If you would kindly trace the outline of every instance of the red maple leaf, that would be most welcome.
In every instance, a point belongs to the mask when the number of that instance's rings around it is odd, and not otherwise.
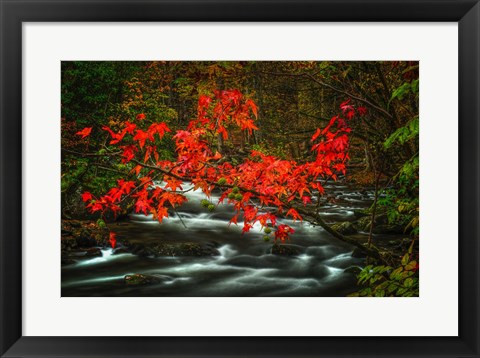
[[[119,147],[123,149],[122,158],[122,163],[127,163],[132,160],[135,156],[135,152],[138,150],[136,146],[132,145],[131,145]]]
[[[256,219],[259,221],[262,226],[262,227],[267,226],[267,221],[270,221],[273,226],[276,225],[276,216],[270,213],[266,213],[264,214],[258,215]]]
[[[275,240],[279,239],[282,241],[286,241],[284,240],[289,239],[289,234],[293,233],[296,231],[294,229],[287,225],[283,224],[281,225],[279,225],[276,232],[275,233]]]
[[[249,223],[244,223],[244,225],[242,229],[242,234],[250,231],[250,229],[254,226]]]
[[[78,135],[82,137],[82,139],[85,138],[90,135],[91,131],[92,131],[92,127],[86,127],[80,131],[79,131],[75,134]]]
[[[148,133],[153,137],[155,133],[159,133],[158,134],[161,140],[162,139],[166,132],[171,132],[171,129],[163,122],[159,122],[161,123],[155,123],[150,126],[148,130]]]
[[[158,223],[162,223],[164,217],[168,217],[168,212],[167,208],[160,206],[159,206],[156,211],[156,219],[160,222]]]
[[[112,138],[112,139],[110,142],[110,144],[116,144],[120,142],[122,140],[126,133],[126,130],[122,131],[123,132],[117,133],[113,132],[109,127],[105,126],[103,126],[102,129],[109,132]]]
[[[135,204],[135,212],[140,213],[138,212],[143,212],[145,216],[146,214],[147,216],[147,210],[151,209],[150,208],[150,206],[146,201],[139,199]]]
[[[254,121],[250,119],[245,119],[247,120],[243,120],[241,124],[241,129],[244,130],[248,130],[249,134],[252,134],[252,130],[258,130],[258,127],[254,125]]]
[[[302,218],[295,209],[291,208],[287,211],[286,216],[291,216],[295,222],[296,219],[302,221]]]
[[[116,239],[116,234],[114,232],[110,232],[110,233],[109,237],[110,235],[109,241],[111,245],[112,248],[115,248],[117,240]]]
[[[172,191],[176,191],[177,188],[183,190],[182,185],[182,181],[174,178],[169,177],[165,177],[164,180],[167,184],[166,183],[165,188],[171,188]]]
[[[233,222],[236,225],[238,225],[238,215],[235,215],[235,216],[231,218],[228,225],[230,226]]]
[[[317,128],[315,133],[313,135],[311,139],[312,142],[316,140],[322,132],[320,129],[321,128]]]
[[[151,133],[138,129],[133,139],[139,142],[140,148],[144,149],[143,148],[147,139],[153,141],[153,136]]]
[[[85,192],[80,196],[82,197],[82,201],[84,202],[88,201],[92,199],[92,194],[89,192]]]
[[[309,196],[302,196],[302,201],[304,205],[305,205],[312,202],[311,197]]]
[[[361,106],[357,108],[357,110],[360,116],[362,116],[366,115],[367,111],[367,108],[362,106]]]
[[[340,104],[340,108],[345,114],[348,111],[353,110],[353,106],[350,104],[351,99],[349,99]]]

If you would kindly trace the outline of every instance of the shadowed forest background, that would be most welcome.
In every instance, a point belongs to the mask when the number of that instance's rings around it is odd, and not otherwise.
[[[61,122],[62,148],[62,296],[418,296],[419,170],[419,63],[414,61],[276,62],[122,62],[62,62]],[[209,155],[200,168],[177,171],[185,161],[179,142],[198,129],[202,129],[202,150]],[[295,177],[303,166],[321,162],[328,155],[332,155],[331,163],[299,192],[291,185],[300,178],[312,178],[312,165],[305,176]],[[228,119],[240,118],[222,128],[214,103],[232,106]],[[169,203],[158,206],[151,194],[157,188],[170,196]],[[271,192],[273,177],[281,180],[286,189]],[[245,163],[258,173],[256,178],[247,178]],[[117,198],[111,203],[104,200],[112,188]],[[328,140],[338,140],[329,153]],[[212,171],[198,176],[205,166]],[[231,220],[237,214],[239,229]]]

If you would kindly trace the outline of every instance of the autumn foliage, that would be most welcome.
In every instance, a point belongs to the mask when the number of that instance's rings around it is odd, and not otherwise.
[[[194,190],[200,189],[209,197],[215,188],[222,190],[218,204],[226,203],[234,205],[235,213],[229,224],[236,224],[243,219],[243,232],[248,232],[257,222],[273,231],[275,240],[286,241],[295,231],[287,225],[278,223],[277,216],[286,216],[298,221],[303,219],[299,211],[312,203],[312,196],[322,195],[324,191],[322,182],[329,179],[336,180],[339,174],[345,174],[349,147],[350,121],[356,116],[363,116],[367,111],[365,107],[356,107],[348,100],[341,104],[338,115],[333,116],[326,127],[316,129],[311,139],[311,160],[303,162],[282,159],[253,150],[240,164],[234,165],[216,149],[217,140],[228,141],[233,131],[241,131],[251,133],[258,129],[256,123],[258,111],[256,104],[238,90],[215,91],[213,96],[201,95],[198,100],[197,115],[184,129],[173,131],[163,122],[155,122],[147,125],[145,113],[139,113],[130,120],[124,122],[117,128],[105,127],[92,129],[95,131],[102,131],[110,137],[107,155],[115,157],[123,163],[132,165],[131,179],[119,179],[116,186],[103,195],[97,197],[87,191],[82,194],[82,199],[90,212],[104,214],[108,211],[120,213],[122,203],[128,198],[134,201],[134,209],[136,213],[150,214],[161,223],[176,208],[188,200],[183,186],[185,182],[192,182]],[[176,160],[164,160],[157,149],[167,136],[174,141]],[[87,138],[92,132],[91,126],[75,133],[82,138]],[[110,237],[111,246],[115,247],[116,239],[113,232]]]

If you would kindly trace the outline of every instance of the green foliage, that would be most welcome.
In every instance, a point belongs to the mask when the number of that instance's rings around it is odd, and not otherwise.
[[[410,232],[414,236],[418,236],[419,232],[419,159],[418,152],[409,159],[405,161],[393,178],[393,185],[384,191],[382,196],[378,199],[378,204],[382,211],[386,212],[390,224],[398,224],[403,226],[406,232]],[[393,149],[411,142],[418,143],[419,127],[419,118],[416,117],[411,120],[391,134],[383,144],[384,149]]]
[[[419,236],[419,199],[418,156],[416,156],[404,164],[395,178],[394,186],[385,190],[383,194],[378,200],[378,204],[382,211],[386,212],[390,224],[399,224],[405,228],[405,232],[409,232],[413,236]]]
[[[99,167],[91,165],[89,160],[85,158],[79,158],[71,161],[64,161],[62,164],[61,189],[62,195],[66,195],[70,193],[75,192],[80,188],[83,191],[90,191],[95,195],[106,191],[115,184],[121,170],[125,175],[129,172],[127,168],[118,168],[106,170],[104,166]]]
[[[400,180],[408,180],[412,178],[415,178],[415,176],[418,176],[419,164],[419,158],[418,156],[414,156],[411,160],[407,161],[400,170],[399,175]]]
[[[399,197],[398,194],[402,190],[387,189],[382,197],[378,199],[378,205],[381,209],[381,211],[385,212],[387,216],[389,224],[394,224],[399,225],[405,228],[405,232],[409,233],[413,236],[418,236],[419,232],[419,222],[418,199],[407,197]]]
[[[418,264],[416,260],[412,259],[411,254],[410,252],[405,254],[401,260],[401,265],[395,268],[383,265],[379,266],[368,265],[357,275],[358,285],[363,287],[361,290],[350,295],[356,297],[419,297],[419,283]]]
[[[418,96],[419,88],[419,80],[417,79],[410,82],[406,82],[401,85],[393,91],[392,95],[389,101],[389,105],[394,99],[401,100],[406,96],[406,95],[411,94]]]
[[[96,222],[96,223],[99,228],[103,228],[102,229],[107,227],[105,221],[102,219],[98,219]]]
[[[419,131],[419,119],[420,118],[416,117],[411,120],[404,126],[399,128],[393,133],[388,137],[384,144],[385,149],[390,149],[395,142],[401,145],[413,139],[418,139]]]
[[[62,108],[62,117],[76,120],[79,127],[85,126],[93,120],[103,124],[109,116],[115,113],[114,103],[119,101],[122,95],[124,79],[133,74],[136,68],[138,68],[138,63],[133,62],[97,61],[63,61],[61,65],[62,71],[61,96]]]

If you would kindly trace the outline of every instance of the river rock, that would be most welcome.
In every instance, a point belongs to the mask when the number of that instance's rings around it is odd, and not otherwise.
[[[215,246],[215,243],[203,243],[187,242],[185,243],[165,243],[159,244],[151,248],[153,256],[176,256],[197,257],[216,256],[220,255],[220,253]]]
[[[61,241],[61,249],[65,251],[68,251],[76,249],[78,247],[76,239],[72,236],[68,235],[64,236],[62,236]]]
[[[135,273],[137,274],[132,274],[124,276],[124,283],[129,286],[139,286],[143,285],[156,284],[168,281],[172,280],[171,279],[170,277],[161,275],[151,275],[141,274]]]
[[[292,256],[301,255],[302,251],[300,247],[295,245],[279,244],[274,244],[271,249],[271,254],[277,255]]]
[[[76,238],[77,244],[80,247],[93,247],[97,245],[97,240],[96,242],[95,234],[90,230],[86,229],[82,229]]]
[[[78,259],[91,258],[98,257],[102,257],[103,255],[99,247],[93,248],[87,248],[79,250],[78,249],[74,251],[70,250],[61,250],[61,265],[67,265],[71,264],[76,263]]]
[[[388,224],[388,218],[387,214],[384,213],[376,215],[375,220],[375,226],[384,225]]]
[[[140,254],[144,251],[145,247],[143,244],[133,243],[135,244],[127,243],[123,243],[127,246],[125,246],[131,253],[136,254]]]
[[[109,229],[99,227],[95,222],[75,220],[62,220],[61,227],[61,241],[62,249],[69,250],[73,250],[79,248],[88,248],[100,246],[104,247],[108,245],[109,235]]]
[[[74,260],[69,258],[64,258],[62,257],[61,261],[61,265],[70,265],[75,263],[78,262]]]
[[[99,257],[103,256],[102,252],[101,252],[100,248],[96,247],[92,248],[89,248],[84,250],[83,252],[86,253],[82,256],[87,257]]]
[[[346,235],[354,234],[358,231],[357,230],[354,224],[350,222],[346,221],[348,222],[343,222],[334,224],[331,226],[332,228],[333,229],[341,234]]]
[[[351,256],[355,258],[366,258],[367,256],[363,251],[358,248],[355,248],[352,253]]]
[[[378,234],[402,234],[404,233],[404,229],[401,225],[389,224],[382,224],[384,225],[379,225],[374,227],[373,229],[373,233]]]
[[[353,211],[354,217],[358,219],[364,217],[371,215],[365,210],[359,209],[354,209]]]
[[[368,232],[370,229],[371,222],[371,218],[368,216],[366,216],[361,218],[355,222],[355,226],[357,227],[359,231]]]
[[[370,214],[367,216],[361,217],[361,218],[357,220],[354,224],[355,224],[359,231],[368,232],[369,232],[371,224],[371,216]],[[388,226],[388,218],[386,214],[380,214],[375,217],[374,234],[375,232],[376,234],[375,229],[379,227]]]

